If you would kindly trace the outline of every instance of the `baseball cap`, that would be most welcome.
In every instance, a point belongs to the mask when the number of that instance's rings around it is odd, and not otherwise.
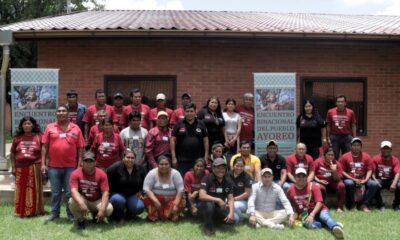
[[[351,144],[353,144],[355,142],[360,142],[358,143],[362,144],[362,140],[360,139],[361,138],[355,137],[351,140]]]
[[[122,98],[123,100],[124,97],[122,93],[119,92],[114,95],[114,99],[118,98]]]
[[[263,174],[268,173],[272,175],[273,175],[273,171],[269,168],[265,168],[261,170],[261,175],[265,175]]]
[[[381,148],[388,147],[388,148],[392,148],[392,143],[390,141],[384,140],[386,141],[382,141],[380,145]]]
[[[267,142],[267,147],[271,146],[272,145],[278,146],[277,142],[275,140],[271,140]]]
[[[156,100],[156,101],[161,100],[165,100],[166,98],[165,94],[161,93],[159,93],[158,95],[157,93]]]
[[[85,153],[83,157],[83,161],[95,161],[95,156],[93,152],[89,151]]]
[[[224,159],[222,158],[218,158],[213,161],[213,166],[217,166],[224,165],[226,166],[227,165]]]
[[[295,172],[295,176],[296,175],[302,174],[307,175],[307,171],[303,168],[297,168]]]
[[[161,116],[166,116],[168,119],[168,115],[167,112],[163,111],[159,111],[157,115],[157,119],[158,118]]]
[[[185,97],[192,99],[190,98],[192,98],[190,94],[188,93],[183,93],[181,97],[183,99]]]

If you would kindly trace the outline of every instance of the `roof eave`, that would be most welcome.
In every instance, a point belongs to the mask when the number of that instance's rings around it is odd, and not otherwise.
[[[58,38],[86,38],[135,37],[165,38],[172,37],[187,37],[210,38],[296,38],[319,39],[355,40],[400,40],[400,35],[383,34],[349,33],[317,33],[281,32],[271,32],[239,31],[230,31],[190,30],[51,30],[45,31],[27,30],[13,31],[13,35],[16,40],[29,39]]]

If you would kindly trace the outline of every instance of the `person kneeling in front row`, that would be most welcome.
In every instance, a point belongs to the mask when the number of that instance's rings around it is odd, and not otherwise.
[[[85,216],[90,212],[93,214],[93,220],[97,223],[103,221],[104,217],[108,217],[113,213],[113,208],[109,201],[109,187],[106,173],[102,170],[95,167],[95,155],[91,152],[86,152],[83,158],[83,165],[71,173],[70,181],[71,197],[69,201],[69,205],[75,222],[80,230],[85,228]]]

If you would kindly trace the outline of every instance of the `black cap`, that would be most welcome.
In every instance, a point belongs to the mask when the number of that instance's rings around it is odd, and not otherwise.
[[[68,91],[66,95],[69,96],[74,96],[72,95],[78,96],[78,93],[76,92],[77,91],[72,89]]]
[[[191,99],[192,98],[190,94],[188,93],[183,93],[181,97],[183,99],[185,97],[187,97]]]
[[[113,98],[115,99],[118,98],[124,99],[124,97],[122,93],[119,92],[115,94]]]

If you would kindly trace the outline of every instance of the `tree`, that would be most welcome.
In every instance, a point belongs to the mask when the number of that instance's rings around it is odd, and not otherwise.
[[[55,16],[62,15],[67,13],[67,0],[0,0],[0,25],[5,25],[17,22],[48,16]],[[18,41],[13,44],[10,49],[10,67],[15,68],[33,68],[37,66],[37,46],[35,41]],[[104,10],[104,5],[95,0],[71,0],[70,8],[71,12],[76,12],[90,10]],[[7,75],[7,92],[10,91],[10,79]],[[8,96],[6,101],[10,103],[10,96]],[[2,55],[0,55],[0,60],[2,60]]]

